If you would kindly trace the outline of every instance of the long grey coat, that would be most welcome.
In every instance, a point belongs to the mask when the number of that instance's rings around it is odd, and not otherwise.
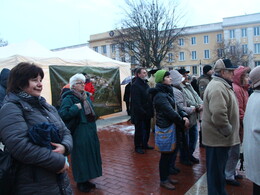
[[[259,122],[260,116],[260,90],[255,90],[253,94],[250,96],[247,104],[246,111],[244,117],[244,134],[243,145],[244,155],[245,165],[246,177],[258,185],[260,185],[260,165],[259,167],[260,159],[260,120]]]
[[[56,195],[61,194],[59,188],[57,181],[57,172],[61,170],[64,166],[65,160],[65,156],[59,153],[53,152],[49,149],[33,144],[29,139],[28,130],[31,126],[45,122],[53,123],[59,130],[60,136],[62,140],[61,144],[63,144],[69,154],[72,149],[72,138],[69,131],[64,124],[58,114],[55,108],[47,103],[44,98],[34,100],[30,102],[20,98],[11,92],[6,98],[5,104],[3,106],[0,111],[0,138],[14,158],[19,162],[20,167],[16,177],[17,181],[16,185],[14,186],[16,194],[23,195]],[[69,180],[67,175],[65,172],[63,182],[66,194],[73,194],[69,184]]]

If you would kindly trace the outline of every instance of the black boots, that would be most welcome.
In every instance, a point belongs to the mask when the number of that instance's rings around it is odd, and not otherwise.
[[[90,189],[96,188],[96,185],[95,184],[88,181],[87,182],[81,183],[77,183],[77,187],[79,191],[84,192],[89,192],[92,190]]]

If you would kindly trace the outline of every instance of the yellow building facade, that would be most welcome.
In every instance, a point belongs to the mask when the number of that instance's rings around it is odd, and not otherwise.
[[[243,52],[247,53],[252,52],[252,58],[247,65],[252,68],[256,66],[260,65],[260,12],[255,14],[252,14],[223,18],[223,22],[186,27],[184,28],[183,35],[175,43],[178,47],[173,51],[169,51],[160,65],[165,68],[174,69],[184,67],[194,75],[200,75],[202,71],[202,67],[206,64],[213,65],[217,58],[221,57],[221,51],[217,50],[218,45],[224,41],[229,41],[232,43],[239,43],[243,49]],[[119,46],[114,43],[115,31],[110,31],[92,35],[91,34],[89,42],[89,47],[101,54],[116,60],[128,62],[135,65],[139,63],[134,58],[124,53],[120,52]]]

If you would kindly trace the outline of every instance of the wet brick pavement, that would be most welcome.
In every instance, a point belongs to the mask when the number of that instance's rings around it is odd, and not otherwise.
[[[98,133],[101,145],[103,176],[102,176],[91,181],[97,185],[97,189],[93,190],[89,193],[83,193],[77,190],[70,169],[69,173],[73,189],[75,195],[81,195],[85,194],[96,195],[165,195],[169,194],[180,195],[184,195],[200,178],[206,172],[205,163],[205,153],[204,148],[197,148],[195,156],[200,158],[200,164],[196,164],[191,167],[180,164],[177,159],[177,167],[181,168],[181,173],[180,173],[171,177],[179,180],[179,184],[174,185],[176,188],[173,192],[159,187],[159,176],[158,165],[160,154],[154,150],[147,150],[144,155],[135,153],[133,145],[133,136],[132,132],[134,128],[129,121],[119,124],[103,127],[99,129]],[[239,187],[227,186],[228,195],[252,195],[252,184],[249,180],[245,179],[240,180],[242,185]],[[151,132],[150,145],[154,145],[154,136]],[[189,193],[191,194],[202,195],[206,194],[200,191]]]

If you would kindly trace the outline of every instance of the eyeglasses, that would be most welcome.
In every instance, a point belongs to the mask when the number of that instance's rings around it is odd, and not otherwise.
[[[83,82],[76,82],[78,83],[74,83],[77,84],[82,85],[86,83]]]

